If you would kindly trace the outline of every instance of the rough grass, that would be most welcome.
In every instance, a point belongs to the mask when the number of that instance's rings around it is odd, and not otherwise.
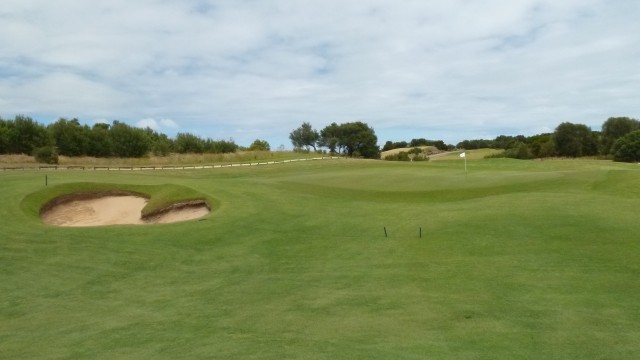
[[[408,152],[413,149],[415,148],[413,147],[409,147],[405,148],[399,148],[381,152],[381,159],[383,159],[387,157],[388,156],[397,154],[404,151],[404,152]],[[437,154],[441,152],[441,151],[434,146],[418,146],[418,148],[423,149],[424,152],[426,150],[427,155]]]
[[[0,353],[7,358],[154,358],[465,359],[635,359],[640,351],[640,282],[640,248],[636,235],[640,230],[637,214],[640,200],[638,165],[576,160],[532,161],[493,159],[468,161],[468,175],[457,158],[435,162],[407,163],[355,160],[282,164],[278,166],[156,172],[58,172],[50,176],[51,185],[93,182],[147,186],[175,183],[219,200],[219,209],[205,221],[139,227],[57,228],[42,225],[30,206],[21,207],[22,200],[44,188],[43,174],[32,172],[0,172],[0,340]]]
[[[273,161],[304,158],[311,158],[321,156],[321,154],[300,152],[282,151],[240,151],[235,153],[221,154],[170,154],[167,156],[150,156],[139,158],[106,158],[84,157],[75,157],[59,156],[59,165],[64,166],[79,166],[98,167],[109,166],[114,167],[123,166],[147,166],[192,165],[215,164],[238,163],[256,161]],[[0,155],[0,167],[11,167],[15,166],[36,167],[39,165],[32,156],[23,155]]]

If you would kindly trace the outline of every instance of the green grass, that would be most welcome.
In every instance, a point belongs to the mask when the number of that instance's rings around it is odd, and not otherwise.
[[[343,160],[204,170],[132,172],[48,171],[49,186],[57,190],[89,183],[114,184],[148,193],[163,186],[202,194],[218,204],[207,220],[162,225],[89,228],[57,228],[43,225],[37,217],[37,203],[53,193],[44,187],[44,171],[0,172],[0,354],[5,358],[75,358],[396,359],[636,359],[640,351],[640,247],[638,243],[640,194],[638,165],[587,160],[522,161],[507,159],[467,160],[468,175],[461,159],[419,163]]]

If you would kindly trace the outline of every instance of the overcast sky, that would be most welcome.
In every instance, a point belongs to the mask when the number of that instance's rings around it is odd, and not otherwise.
[[[0,9],[0,116],[7,118],[23,113],[45,124],[67,116],[88,124],[116,120],[152,128],[172,136],[182,131],[216,139],[233,138],[239,145],[247,145],[257,138],[268,140],[273,148],[291,145],[287,135],[305,120],[319,130],[332,122],[364,121],[374,128],[380,143],[423,137],[454,144],[465,139],[548,132],[564,121],[587,124],[597,131],[610,115],[640,118],[640,1],[636,0],[294,0],[55,0],[3,0]]]

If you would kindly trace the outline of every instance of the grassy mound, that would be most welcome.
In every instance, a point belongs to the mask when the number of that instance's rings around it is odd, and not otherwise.
[[[148,199],[148,203],[143,209],[141,214],[143,218],[149,217],[179,206],[183,204],[192,204],[198,202],[203,202],[210,208],[218,203],[215,200],[188,187],[173,184],[153,185],[139,185],[81,182],[79,183],[67,183],[49,187],[33,193],[25,197],[22,204],[23,209],[29,213],[35,213],[39,214],[53,206],[68,201],[81,198],[92,198],[116,195],[131,195],[140,196]]]

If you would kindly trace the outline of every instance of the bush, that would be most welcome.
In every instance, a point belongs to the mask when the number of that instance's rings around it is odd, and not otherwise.
[[[533,157],[532,153],[528,145],[523,143],[519,142],[516,143],[510,148],[505,151],[505,157],[509,158],[520,159],[532,159]]]
[[[384,158],[384,160],[391,161],[427,161],[430,159],[422,153],[416,154],[413,150],[409,152],[402,151],[396,154],[389,155]],[[409,155],[413,155],[413,159],[411,156]]]
[[[36,161],[40,163],[53,164],[58,164],[58,155],[57,151],[55,147],[49,146],[44,146],[46,147],[41,147],[34,150],[34,156]]]
[[[612,152],[614,155],[614,160],[622,162],[640,162],[640,129],[627,134],[616,140],[612,148]]]
[[[250,152],[251,151],[270,151],[270,147],[269,143],[265,140],[256,139],[249,147]]]
[[[531,159],[534,157],[530,148],[528,145],[520,142],[516,142],[509,149],[499,152],[487,155],[484,157],[485,159],[494,158],[505,158],[522,159],[526,160],[527,159]]]

